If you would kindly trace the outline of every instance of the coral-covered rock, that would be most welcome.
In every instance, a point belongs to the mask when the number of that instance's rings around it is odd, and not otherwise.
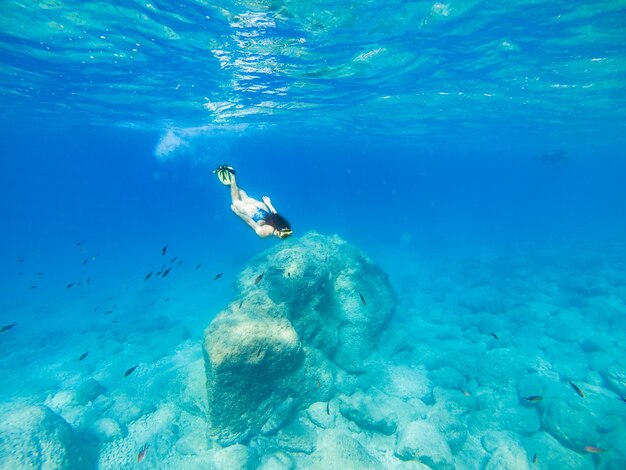
[[[444,438],[434,426],[425,421],[414,421],[399,429],[397,436],[395,450],[395,455],[402,460],[409,460],[413,459],[418,460],[432,468],[443,469],[453,469],[454,467],[451,450]]]
[[[75,469],[84,468],[84,463],[80,454],[78,442],[73,430],[66,421],[45,406],[23,406],[17,405],[10,410],[4,409],[0,414],[4,417],[0,424],[0,468],[7,469],[31,468],[48,469]]]
[[[254,259],[238,278],[236,299],[214,319],[205,332],[204,353],[209,403],[208,412],[211,435],[224,445],[243,442],[260,433],[273,434],[295,411],[305,409],[314,402],[329,400],[336,392],[336,377],[342,369],[353,372],[365,370],[364,360],[376,346],[380,333],[395,309],[395,295],[384,273],[358,250],[339,238],[310,233],[299,240],[290,240]]]

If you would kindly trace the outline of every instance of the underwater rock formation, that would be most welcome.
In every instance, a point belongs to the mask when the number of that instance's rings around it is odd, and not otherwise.
[[[272,435],[296,413],[314,403],[331,399],[343,382],[334,378],[345,371],[356,372],[364,371],[364,360],[376,346],[380,333],[395,309],[396,298],[385,273],[360,251],[339,238],[310,233],[298,240],[290,240],[254,259],[238,277],[236,299],[213,320],[205,332],[204,351],[209,407],[208,411],[211,434],[220,444],[227,445],[242,442],[259,433]]]
[[[0,423],[0,468],[7,469],[30,468],[55,469],[72,469],[84,468],[84,463],[79,451],[79,443],[74,431],[66,421],[45,406],[25,406],[18,405],[0,411],[4,418]]]

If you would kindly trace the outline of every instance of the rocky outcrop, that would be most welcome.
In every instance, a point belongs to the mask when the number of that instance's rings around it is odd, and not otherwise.
[[[46,406],[25,406],[18,404],[7,406],[0,410],[0,414],[4,417],[0,425],[0,468],[7,469],[30,468],[51,469],[76,469],[85,468],[85,463],[80,453],[78,440],[73,430],[65,420],[56,414]]]
[[[236,299],[214,319],[205,332],[204,348],[211,434],[221,445],[242,442],[262,431],[270,434],[278,430],[281,422],[287,422],[293,413],[319,401],[326,401],[336,393],[335,376],[345,371],[358,372],[364,370],[364,360],[375,347],[380,333],[395,309],[395,296],[385,273],[361,252],[336,236],[328,237],[312,232],[298,240],[290,240],[254,259],[238,277]]]

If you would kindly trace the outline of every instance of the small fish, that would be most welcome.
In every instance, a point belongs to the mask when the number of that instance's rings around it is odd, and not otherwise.
[[[262,348],[259,348],[258,352],[257,350],[257,355],[255,356],[259,357],[262,351]]]
[[[177,257],[178,256],[176,256],[172,258],[170,262],[170,264],[172,264],[176,261]]]
[[[66,289],[69,289],[75,285],[75,283],[73,282],[68,284],[67,283]]]
[[[200,263],[198,264],[197,264],[195,268],[196,270],[200,268],[202,264]]]
[[[161,275],[163,271],[161,270],[159,271],[154,275],[157,277]]]
[[[168,246],[166,245],[162,247],[162,256],[166,256],[165,255],[167,251]]]
[[[20,263],[25,261],[26,259],[25,257],[21,256],[17,256],[17,261],[20,262]]]
[[[462,390],[463,395],[467,397],[470,397],[471,396],[470,392],[466,390]]]
[[[320,389],[321,387],[321,385],[320,380],[317,380],[317,388]]]
[[[606,450],[598,447],[592,446],[585,446],[584,449],[585,452],[596,454],[602,453],[606,452]]]
[[[77,242],[76,241],[76,245],[77,247],[83,245],[83,242],[79,242],[81,241]]]
[[[85,258],[82,263],[83,265],[87,263],[89,260],[89,258]]]
[[[537,454],[535,453],[534,453],[532,461],[533,464],[537,464],[538,460]]]
[[[86,283],[89,284],[90,282],[90,278],[87,278]]]
[[[618,393],[619,397],[618,400],[622,401],[622,402],[626,403],[626,398],[622,395]]]
[[[169,268],[164,271],[163,270],[162,277],[163,278],[167,277],[167,276],[169,273],[171,269]]]
[[[239,304],[238,308],[241,309],[242,306],[244,301],[242,300]]]
[[[497,340],[499,340],[499,337],[493,332],[488,333],[494,338]]]
[[[8,324],[6,325],[1,328],[0,329],[0,333],[3,333],[10,330],[16,326],[16,322],[12,322],[14,323]]]
[[[324,259],[325,264],[326,263],[328,258],[327,254]]]
[[[124,377],[127,377],[133,373],[138,366],[136,365],[130,368],[124,373]]]
[[[149,306],[150,305],[151,306],[153,306],[155,302],[154,301],[150,302]]]
[[[178,263],[178,266],[180,266],[184,263],[183,262],[181,259]]]
[[[543,396],[533,395],[532,396],[524,397],[524,400],[531,402],[539,402],[543,400]]]
[[[215,275],[213,279],[213,280],[217,280],[221,278],[223,275],[223,273],[219,273]]]
[[[112,311],[114,310],[108,310],[104,312],[104,313],[108,315],[114,312]]]
[[[37,285],[33,285],[28,289],[32,289],[30,290],[35,289],[37,288]]]
[[[37,272],[38,277],[39,276],[43,276],[45,274],[42,272]]]
[[[254,281],[254,285],[258,285],[259,283],[262,279],[264,275],[264,273],[262,273],[256,277]]]
[[[78,360],[79,362],[85,359],[87,356],[89,352],[88,351],[83,353],[82,353],[79,358]]]
[[[152,275],[154,272],[155,271],[150,271],[152,272],[147,273],[144,278],[145,281],[149,280]]]
[[[584,393],[577,385],[570,381],[569,383],[571,386],[575,391],[581,398],[585,398],[585,394]]]
[[[137,461],[139,464],[145,457],[149,446],[146,443],[140,450],[138,454]]]
[[[366,305],[366,301],[364,297],[360,291],[358,291],[361,301],[363,305]]]
[[[326,407],[326,411],[328,415],[330,415],[330,411],[329,406],[330,402],[328,400]]]
[[[165,300],[165,302],[168,302],[170,299],[170,297],[167,297]]]
[[[287,276],[290,277],[291,273],[290,275],[290,272],[287,272]]]

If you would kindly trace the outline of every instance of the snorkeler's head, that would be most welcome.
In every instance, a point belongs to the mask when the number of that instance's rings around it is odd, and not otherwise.
[[[271,213],[266,216],[264,220],[267,225],[274,227],[277,236],[282,239],[289,237],[292,233],[291,227],[288,221],[282,216],[277,213]]]

